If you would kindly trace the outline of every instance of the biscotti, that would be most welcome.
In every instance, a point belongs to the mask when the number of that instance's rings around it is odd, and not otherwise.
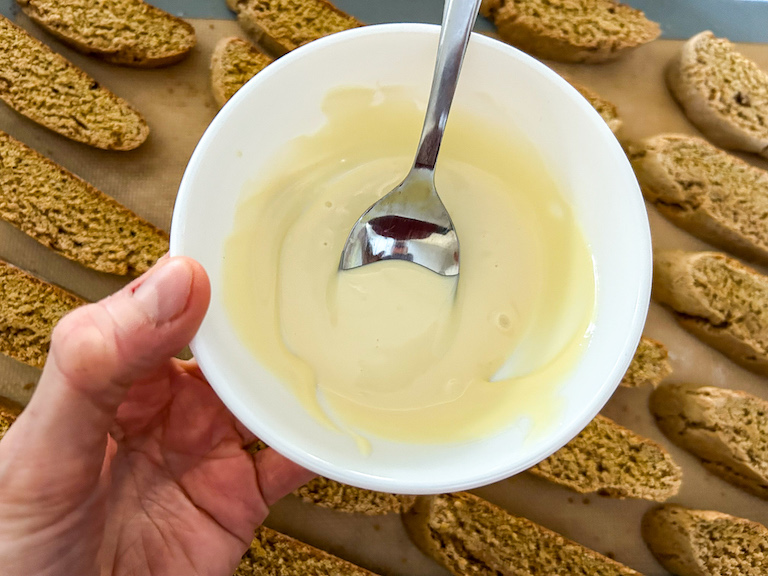
[[[384,493],[350,486],[322,477],[317,477],[293,493],[305,502],[343,512],[370,515],[379,515],[406,512],[412,505],[415,500],[414,496]]]
[[[154,226],[94,187],[8,135],[0,131],[0,217],[14,225],[42,244],[62,255],[98,271],[115,274],[140,274],[146,271],[169,250],[168,234]]]
[[[685,43],[677,58],[668,66],[666,73],[668,87],[690,120],[714,143],[722,147],[756,153],[768,157],[768,73],[760,69],[755,63],[739,53],[728,40],[715,37],[709,30],[698,34]]]
[[[759,523],[715,511],[695,510],[676,505],[665,505],[645,513],[642,523],[642,536],[648,547],[662,566],[671,573],[682,576],[765,576],[768,572],[768,529]]]
[[[617,498],[636,498],[657,501],[664,501],[678,493],[682,479],[682,472],[665,449],[651,440],[638,435],[605,417],[598,415],[578,436],[548,458],[528,470],[533,474],[580,493],[594,493]]]
[[[22,406],[4,397],[0,397],[0,441],[21,412]]]
[[[80,52],[96,56],[114,64],[141,67],[156,67],[172,64],[186,57],[195,45],[196,39],[194,28],[187,22],[140,0],[108,0],[104,1],[84,0],[16,0],[22,9],[32,20],[62,41]]]
[[[227,0],[228,7],[237,14],[238,21],[245,31],[249,33],[255,42],[271,54],[278,56],[309,42],[331,34],[363,25],[360,21],[340,10],[326,0]]]
[[[73,140],[106,150],[131,150],[142,144],[149,134],[149,129],[142,116],[121,99],[99,85],[97,81],[2,16],[0,16],[0,99],[18,112],[32,120]]]
[[[45,282],[5,262],[0,261],[0,352],[15,359],[34,367],[43,367],[50,344],[51,333],[58,320],[68,312],[85,303],[82,299],[57,286]]]
[[[323,551],[261,525],[257,530],[249,548],[243,556],[234,576],[377,576],[371,572]]]
[[[505,41],[536,57],[565,62],[601,62],[616,58],[637,47],[656,39],[660,33],[659,25],[647,19],[643,12],[611,0],[494,0],[483,3],[482,12],[495,23],[499,36]]]
[[[627,387],[656,386],[673,371],[668,360],[668,350],[662,343],[646,337],[642,337],[627,371],[620,382],[620,386]]]
[[[768,211],[768,172],[755,167],[699,138],[685,135],[665,134],[639,141],[628,146],[628,154],[646,199],[655,205],[662,215],[691,234],[732,253],[768,265],[768,232],[763,217]]]
[[[660,386],[651,396],[650,407],[660,428],[672,441],[699,457],[706,468],[726,480],[760,497],[768,499],[768,402],[762,399],[743,392],[709,386],[699,387],[691,385],[676,384]]]
[[[433,496],[420,496],[411,510],[403,516],[405,527],[413,542],[426,554],[457,576],[473,575],[482,576],[528,576],[534,574],[553,576],[571,576],[575,574],[598,574],[602,576],[635,575],[639,573],[522,517],[515,516],[467,492]]]
[[[602,97],[592,90],[584,86],[574,82],[569,81],[574,88],[588,101],[603,119],[614,134],[618,134],[623,124],[615,105]]]
[[[257,50],[251,43],[236,37],[227,37],[220,40],[215,47],[211,61],[211,81],[212,91],[217,104],[221,107],[249,80],[274,60]]]
[[[680,325],[742,366],[759,374],[768,375],[768,278],[734,259],[716,252],[658,251],[654,254],[653,295],[656,300],[671,307]]]

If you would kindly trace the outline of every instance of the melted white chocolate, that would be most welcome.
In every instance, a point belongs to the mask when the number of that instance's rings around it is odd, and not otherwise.
[[[591,255],[570,210],[535,151],[519,135],[501,132],[491,123],[453,109],[437,166],[436,186],[454,221],[460,240],[460,278],[445,278],[405,261],[387,261],[339,273],[340,252],[355,221],[369,205],[400,182],[410,167],[424,114],[404,89],[345,89],[330,94],[324,104],[328,122],[317,132],[294,141],[266,173],[245,190],[225,252],[224,290],[231,320],[242,339],[263,364],[295,391],[309,411],[326,423],[356,434],[369,434],[407,442],[455,442],[481,437],[518,422],[540,432],[555,423],[561,408],[557,387],[574,367],[589,337],[596,290]]]

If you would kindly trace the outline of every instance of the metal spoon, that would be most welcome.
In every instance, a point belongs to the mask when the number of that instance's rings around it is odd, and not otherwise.
[[[459,241],[452,221],[435,188],[434,181],[435,165],[466,49],[477,15],[481,0],[446,0],[444,10],[435,70],[423,128],[414,164],[402,183],[370,207],[354,225],[341,255],[340,270],[347,270],[382,260],[397,259],[411,261],[442,275],[454,276],[459,274]]]

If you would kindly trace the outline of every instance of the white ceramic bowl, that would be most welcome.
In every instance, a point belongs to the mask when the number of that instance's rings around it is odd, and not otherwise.
[[[573,207],[594,257],[598,286],[593,339],[571,375],[559,387],[566,406],[556,426],[536,440],[526,439],[515,425],[489,438],[462,444],[430,445],[408,444],[372,439],[372,454],[365,457],[348,437],[323,427],[306,412],[289,390],[263,367],[236,337],[222,301],[222,262],[224,241],[231,232],[237,203],[246,182],[252,180],[274,153],[295,137],[318,130],[324,120],[320,105],[328,90],[340,86],[403,85],[417,87],[427,98],[433,69],[439,28],[431,25],[393,24],[365,27],[327,37],[296,50],[277,60],[244,86],[218,114],[198,144],[182,180],[173,217],[170,253],[196,258],[208,272],[212,285],[212,300],[208,314],[191,347],[206,377],[227,406],[244,425],[283,455],[324,476],[353,485],[376,490],[417,494],[448,492],[489,484],[524,470],[561,448],[594,417],[615,389],[628,366],[641,335],[649,300],[651,273],[651,244],[646,212],[635,177],[622,149],[598,114],[571,86],[543,64],[503,43],[475,34],[468,49],[454,106],[482,113],[490,98],[516,120],[517,128],[533,142]]]

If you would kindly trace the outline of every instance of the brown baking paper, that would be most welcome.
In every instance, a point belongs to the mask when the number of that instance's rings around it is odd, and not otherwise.
[[[147,143],[133,152],[104,152],[67,140],[0,106],[0,128],[70,169],[154,223],[168,230],[176,191],[189,156],[217,109],[210,92],[208,68],[213,47],[220,37],[243,34],[234,22],[196,20],[199,43],[190,58],[175,67],[157,70],[137,70],[110,66],[72,52],[41,32],[22,16],[19,23],[94,76],[101,83],[129,101],[145,115],[152,131]],[[620,501],[593,495],[582,496],[525,473],[475,491],[479,495],[651,576],[665,573],[644,546],[640,536],[640,518],[654,503],[637,500]],[[266,524],[382,574],[434,576],[448,574],[411,545],[397,516],[371,517],[347,515],[300,502],[289,496],[275,506]],[[638,138],[664,132],[697,133],[670,97],[663,82],[663,68],[682,44],[675,41],[658,41],[641,48],[617,62],[593,66],[552,64],[555,68],[615,103],[624,122],[623,138]],[[607,416],[667,447],[684,470],[682,491],[670,501],[697,508],[714,509],[768,524],[768,502],[743,492],[705,471],[697,459],[672,445],[657,429],[646,406],[650,389],[619,389],[602,412]],[[768,380],[745,371],[680,329],[666,310],[652,303],[645,333],[668,346],[674,372],[669,380],[740,389],[768,399]],[[0,222],[0,257],[90,299],[98,299],[120,287],[127,280],[93,272],[52,253],[4,222]],[[40,372],[0,356],[0,393],[26,403]],[[704,249],[709,247],[669,223],[648,207],[654,247]],[[740,50],[768,71],[768,45],[741,45]],[[752,163],[768,170],[768,162],[747,156]]]

